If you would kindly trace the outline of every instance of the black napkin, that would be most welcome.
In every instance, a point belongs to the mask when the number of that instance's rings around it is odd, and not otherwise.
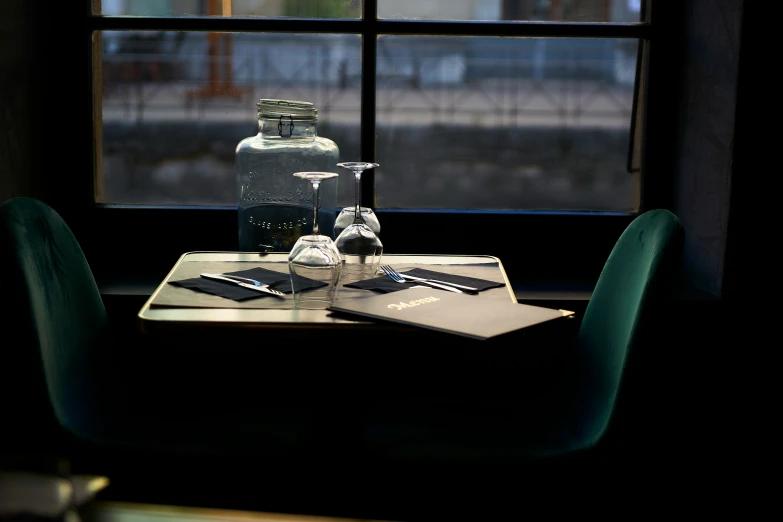
[[[471,277],[456,275],[419,268],[414,268],[410,270],[399,273],[403,275],[408,275],[416,277],[434,279],[441,281],[469,286],[477,288],[481,291],[492,288],[505,286],[505,283],[486,280]],[[419,284],[416,282],[407,282],[404,284],[398,283],[385,275],[375,278],[347,284],[343,286],[355,288],[371,290],[382,293],[387,293],[406,289]]]
[[[169,282],[170,284],[203,292],[238,301],[243,301],[256,298],[265,297],[277,298],[270,294],[244,288],[240,286],[199,277]],[[245,270],[230,272],[226,272],[226,274],[250,278],[258,281],[286,294],[292,293],[289,275],[258,267]],[[325,285],[321,282],[309,280],[314,288]]]

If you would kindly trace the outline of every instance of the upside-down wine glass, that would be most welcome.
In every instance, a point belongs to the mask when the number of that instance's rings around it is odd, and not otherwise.
[[[317,217],[319,197],[318,192],[319,186],[322,181],[338,177],[336,172],[309,172],[296,172],[292,175],[311,181],[313,191],[313,226],[312,233],[300,236],[292,248],[288,258],[289,270],[294,298],[295,307],[307,309],[325,309],[333,304],[336,289],[340,276],[342,262],[340,253],[331,237],[320,234]]]
[[[342,270],[344,275],[359,279],[375,276],[381,261],[383,246],[379,237],[365,222],[362,214],[361,199],[361,176],[363,171],[378,167],[378,163],[360,162],[341,162],[337,166],[351,170],[355,177],[355,203],[352,222],[341,231],[334,241],[342,257]]]

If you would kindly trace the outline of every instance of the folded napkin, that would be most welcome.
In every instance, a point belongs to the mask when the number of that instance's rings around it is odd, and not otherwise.
[[[240,286],[199,277],[176,281],[169,281],[171,285],[183,287],[238,301],[267,297],[278,299],[273,295],[244,288]],[[225,273],[228,274],[255,279],[263,284],[267,284],[272,288],[287,294],[292,293],[290,275],[258,267],[250,269]],[[313,289],[325,285],[324,283],[312,280],[308,280]]]
[[[434,279],[441,281],[469,286],[477,288],[481,291],[492,288],[505,286],[505,283],[492,281],[470,277],[451,274],[418,268],[414,268],[408,271],[400,272],[403,275],[408,275],[416,277]],[[375,292],[387,293],[407,289],[420,283],[414,282],[407,282],[404,284],[398,283],[385,275],[376,278],[345,284],[346,287],[356,288],[377,291]]]

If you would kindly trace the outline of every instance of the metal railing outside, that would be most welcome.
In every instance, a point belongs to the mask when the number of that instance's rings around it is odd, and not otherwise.
[[[606,47],[591,55],[565,51],[545,56],[518,49],[487,46],[454,47],[455,53],[420,43],[422,39],[383,43],[379,45],[376,110],[379,125],[401,119],[413,124],[488,125],[573,125],[629,126],[633,85],[628,83],[626,70],[635,66],[634,62],[623,64],[617,49]],[[259,98],[304,99],[317,104],[322,121],[360,122],[360,95],[359,44],[339,35],[326,42],[321,38],[297,35],[275,40],[275,45],[258,45],[258,41],[237,38],[232,44],[232,55],[208,55],[206,45],[195,38],[169,46],[167,52],[153,52],[163,46],[148,42],[149,52],[105,52],[103,56],[103,120],[122,119],[141,122],[162,119],[255,119],[254,102]],[[208,77],[209,67],[224,74],[221,78]],[[407,51],[402,43],[413,43],[419,47]]]

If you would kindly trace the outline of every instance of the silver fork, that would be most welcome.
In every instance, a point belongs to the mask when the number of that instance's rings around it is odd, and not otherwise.
[[[387,274],[392,273],[399,277],[412,282],[428,282],[441,284],[457,288],[467,293],[474,294],[479,293],[479,289],[477,288],[439,280],[428,278],[423,278],[407,275],[400,274],[393,268],[389,265],[385,265],[381,267]]]
[[[399,283],[413,282],[405,279],[401,274],[397,273],[394,269],[387,265],[382,265],[381,268],[391,279]],[[457,288],[445,284],[441,284],[434,282],[425,280],[423,281],[413,281],[418,284],[422,284],[458,293],[464,293]]]

